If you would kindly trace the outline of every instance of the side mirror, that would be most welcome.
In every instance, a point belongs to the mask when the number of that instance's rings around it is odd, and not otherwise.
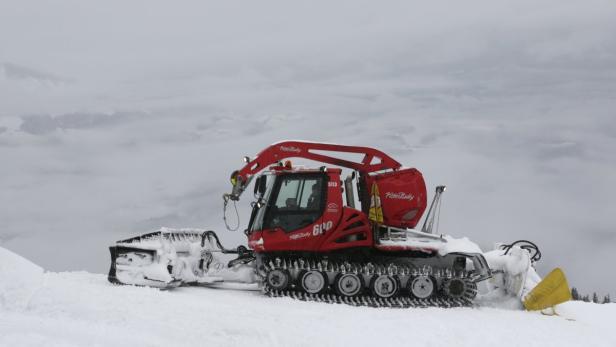
[[[266,189],[266,183],[267,176],[261,176],[259,181],[257,183],[258,188],[258,192],[262,195],[265,193]]]
[[[255,195],[259,192],[259,188],[261,180],[262,180],[263,176],[259,176],[261,177],[258,177],[255,183],[254,188],[254,195]]]

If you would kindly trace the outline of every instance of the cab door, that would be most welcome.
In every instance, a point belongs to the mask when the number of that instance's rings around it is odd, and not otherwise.
[[[327,198],[327,174],[318,172],[312,173],[285,173],[278,176],[270,199],[265,217],[262,234],[265,251],[310,251],[315,250],[321,235],[314,232],[316,224],[321,226]]]

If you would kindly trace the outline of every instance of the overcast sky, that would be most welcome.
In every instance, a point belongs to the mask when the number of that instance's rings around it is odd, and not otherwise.
[[[228,248],[244,241],[243,233],[223,230],[221,195],[229,190],[228,174],[241,166],[242,155],[253,155],[269,144],[288,138],[373,146],[422,171],[431,192],[436,184],[447,184],[439,232],[472,238],[488,251],[496,241],[536,240],[545,255],[538,269],[545,275],[553,266],[562,266],[576,287],[616,295],[614,271],[616,240],[616,9],[615,1],[362,1],[260,2],[150,1],[0,1],[0,245],[20,253],[51,270],[106,271],[109,261],[106,247],[116,240],[163,226],[212,228],[218,231]],[[242,200],[243,224],[247,223],[247,199]]]

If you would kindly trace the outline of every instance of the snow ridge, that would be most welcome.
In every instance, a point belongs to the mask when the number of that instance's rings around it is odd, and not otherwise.
[[[577,302],[567,303],[556,308],[560,316],[544,316],[538,313],[491,308],[423,309],[382,309],[297,301],[287,298],[268,298],[258,292],[194,287],[184,287],[166,291],[151,288],[111,285],[104,275],[82,272],[46,273],[40,267],[9,251],[0,249],[0,346],[211,346],[338,346],[342,345],[363,346],[408,344],[438,346],[612,346],[616,345],[616,332],[609,327],[616,310],[613,304],[599,305]]]

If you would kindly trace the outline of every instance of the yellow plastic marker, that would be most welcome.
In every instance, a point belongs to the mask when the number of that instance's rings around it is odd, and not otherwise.
[[[545,277],[525,298],[523,303],[525,308],[530,311],[539,310],[543,310],[547,308],[553,307],[558,304],[571,300],[571,292],[568,285],[567,280],[563,272],[560,268],[556,268]]]
[[[371,197],[370,202],[371,200],[369,211],[369,219],[377,223],[383,223],[383,214],[378,186],[374,182],[371,189]]]

